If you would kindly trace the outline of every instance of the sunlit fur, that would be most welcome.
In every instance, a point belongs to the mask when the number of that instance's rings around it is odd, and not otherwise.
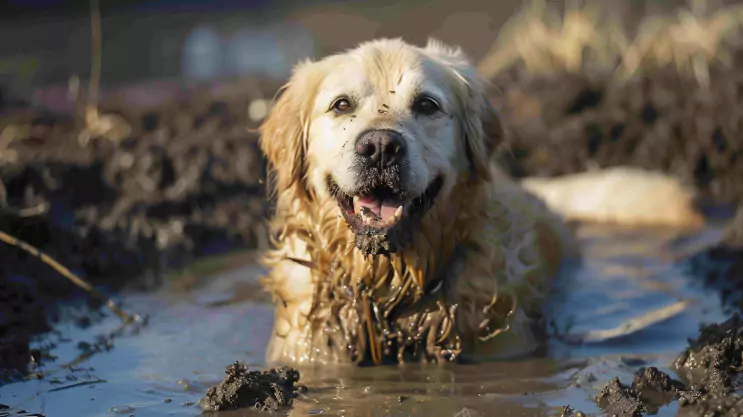
[[[513,357],[534,351],[542,344],[540,314],[549,285],[563,257],[571,249],[570,237],[560,220],[508,178],[492,162],[494,151],[503,134],[497,115],[484,93],[485,87],[461,52],[432,41],[422,49],[399,40],[382,39],[367,43],[345,53],[298,65],[262,128],[261,145],[271,164],[278,208],[271,222],[276,236],[275,247],[264,255],[270,271],[263,282],[277,300],[274,331],[266,356],[270,363],[345,362],[349,358],[327,348],[330,336],[321,319],[332,312],[318,310],[317,295],[322,285],[346,285],[354,289],[361,281],[381,296],[409,280],[416,285],[406,296],[418,293],[445,266],[457,263],[456,274],[446,278],[451,283],[452,295],[447,302],[458,309],[453,324],[461,340],[462,355],[473,360]],[[354,140],[363,130],[392,127],[402,132],[409,150],[408,170],[411,188],[420,194],[437,175],[444,175],[445,185],[418,228],[413,244],[389,257],[365,258],[354,246],[354,236],[340,216],[336,200],[330,197],[324,180],[331,174],[341,188],[351,190],[358,179],[351,165]],[[438,97],[445,115],[431,118],[411,115],[409,102],[421,90]],[[328,111],[333,100],[340,94],[354,95],[359,104],[352,117]],[[490,320],[491,326],[484,330],[481,324]]]

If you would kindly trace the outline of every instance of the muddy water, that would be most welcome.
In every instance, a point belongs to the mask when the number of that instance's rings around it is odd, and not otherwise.
[[[595,227],[581,227],[580,233],[585,262],[566,266],[549,307],[559,336],[552,340],[550,357],[505,363],[451,366],[406,365],[402,367],[357,368],[340,366],[301,370],[302,380],[310,389],[306,397],[296,402],[289,415],[376,416],[527,416],[558,415],[564,404],[591,414],[599,411],[591,400],[599,388],[614,375],[628,382],[638,366],[656,366],[670,373],[668,366],[702,322],[720,321],[725,317],[717,294],[700,288],[673,259],[678,255],[720,238],[721,228],[712,227],[689,238],[665,231],[632,231]],[[57,358],[40,366],[45,378],[0,386],[0,403],[47,416],[189,416],[201,413],[195,403],[208,387],[222,379],[224,367],[237,359],[260,368],[272,323],[272,307],[255,282],[260,272],[248,254],[223,262],[231,269],[203,279],[191,277],[190,286],[170,285],[156,293],[123,295],[128,309],[149,316],[149,324],[141,329],[127,328],[108,345],[97,342],[99,336],[117,331],[120,322],[111,316],[84,327],[70,323],[59,325],[56,334],[46,335],[38,341],[39,348],[54,343],[51,353]],[[629,319],[675,303],[682,299],[691,301],[680,313],[630,334],[598,337],[592,342],[580,345],[564,341],[595,334],[597,330],[616,328]],[[214,413],[220,417],[258,415],[250,410]],[[674,416],[675,405],[661,409],[659,415]]]

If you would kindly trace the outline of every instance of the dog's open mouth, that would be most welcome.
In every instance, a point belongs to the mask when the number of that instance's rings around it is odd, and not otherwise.
[[[376,255],[396,252],[409,243],[412,238],[412,233],[423,215],[431,208],[443,184],[443,177],[437,177],[429,186],[423,194],[410,198],[405,192],[398,188],[384,185],[376,185],[354,194],[348,194],[342,191],[329,176],[328,185],[330,192],[337,200],[343,217],[351,229],[356,235],[356,245],[363,253]]]

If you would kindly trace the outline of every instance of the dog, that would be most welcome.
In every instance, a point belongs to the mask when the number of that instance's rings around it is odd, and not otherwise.
[[[553,196],[545,200],[555,187],[536,181],[526,187],[510,178],[495,162],[495,156],[504,139],[504,128],[480,78],[462,51],[432,40],[422,48],[397,39],[378,39],[324,59],[299,63],[261,127],[260,145],[269,163],[276,207],[271,222],[274,246],[263,255],[268,272],[262,282],[276,299],[275,324],[267,352],[267,362],[288,364],[333,363],[380,364],[412,361],[463,362],[505,359],[544,352],[546,333],[542,308],[562,261],[580,257],[567,221],[572,210]],[[591,206],[595,220],[615,218],[632,223],[632,216],[614,216],[600,211],[633,212],[609,198],[607,204]],[[691,197],[683,193],[665,205],[687,206]],[[695,214],[690,212],[678,222],[688,223]]]

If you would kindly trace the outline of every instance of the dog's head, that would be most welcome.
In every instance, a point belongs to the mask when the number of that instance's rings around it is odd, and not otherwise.
[[[294,187],[311,200],[336,199],[343,217],[356,235],[357,247],[364,252],[374,254],[399,251],[409,244],[421,220],[433,206],[446,203],[454,186],[473,179],[490,181],[490,161],[502,133],[497,115],[485,94],[482,83],[462,53],[432,40],[424,49],[400,41],[386,39],[363,44],[351,51],[298,65],[261,130],[261,145],[274,169],[279,193]]]

